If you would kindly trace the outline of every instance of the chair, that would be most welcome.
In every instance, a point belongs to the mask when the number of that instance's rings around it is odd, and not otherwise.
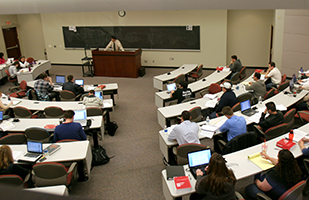
[[[230,81],[232,84],[238,84],[239,82],[240,77],[240,73],[238,72],[235,73],[231,76]]]
[[[286,82],[282,82],[278,87],[277,90],[280,92],[287,88],[289,85],[289,81],[284,81]]]
[[[206,94],[208,93],[210,94],[214,94],[220,92],[222,90],[219,84],[217,83],[213,83],[209,86],[208,91],[205,89],[200,92],[200,94],[202,97]]]
[[[241,70],[240,71],[240,76],[239,80],[244,80],[242,79],[246,78],[246,66],[243,66]]]
[[[203,64],[201,64],[198,68],[189,74],[189,76],[193,78],[193,80],[194,78],[196,82],[203,74]]]
[[[287,123],[283,123],[281,124],[280,124],[276,126],[272,127],[267,130],[266,130],[265,134],[261,129],[258,129],[256,125],[253,126],[254,128],[261,137],[262,141],[265,139],[267,140],[272,139],[276,137],[280,136],[284,134],[288,126],[288,124]]]
[[[47,107],[44,109],[44,113],[46,118],[62,118],[64,116],[64,112],[62,108],[55,106],[50,106],[48,107]]]
[[[40,142],[44,143],[48,143],[50,139],[50,137],[53,135],[50,135],[46,129],[35,127],[30,127],[32,128],[28,128],[25,130],[25,134],[27,138],[27,140]]]
[[[306,181],[302,180],[304,181],[301,181],[292,187],[280,196],[278,200],[302,200],[303,198],[302,194],[302,190],[303,190],[306,184]],[[260,200],[273,200],[265,194],[261,193],[257,193],[257,199]]]
[[[236,112],[240,110],[241,110],[240,103],[239,101],[238,103],[236,103],[231,109],[234,111],[232,112]]]
[[[35,62],[34,58],[30,57],[29,56],[26,60],[29,64],[33,64]]]
[[[251,93],[244,93],[242,94],[237,97],[237,101],[240,102],[247,101],[245,100],[250,100],[251,103],[252,95]],[[252,106],[252,103],[251,104]]]
[[[253,132],[246,132],[248,133],[244,133],[235,137],[226,143],[226,142],[222,140],[218,140],[218,144],[221,151],[222,156],[223,155],[227,154],[244,149],[255,145],[258,144],[257,135]]]
[[[8,174],[6,175],[0,175],[0,184],[7,185],[20,188],[21,190],[24,186],[24,182],[22,178],[20,176],[12,174]]]
[[[286,78],[286,74],[285,74],[282,76],[281,83],[285,82]]]
[[[87,116],[102,116],[103,112],[101,108],[97,107],[89,107],[85,110],[87,111]]]
[[[72,139],[62,139],[64,140],[60,140],[55,143],[69,142],[75,142],[80,140]]]
[[[11,76],[8,70],[5,70],[5,74],[6,73],[8,77],[8,81],[11,82],[16,86],[18,85],[17,78],[18,77],[11,79]]]
[[[186,143],[188,144],[184,144],[177,147],[177,155],[176,153],[177,159],[177,165],[181,165],[188,164],[188,161],[187,156],[188,152],[196,151],[200,150],[207,149],[207,147],[201,144],[191,143]]]
[[[275,90],[277,90],[273,88],[271,89],[265,94],[264,99],[265,100],[275,95]]]
[[[16,87],[9,88],[10,94],[9,96],[11,97],[18,98],[22,98],[26,96],[27,88],[27,82],[24,80],[22,80],[19,86],[14,86]]]
[[[25,134],[21,133],[13,133],[9,134],[0,138],[0,144],[25,144],[27,140]]]
[[[17,106],[13,108],[14,114],[16,118],[37,118],[38,116],[39,115],[35,115],[40,111],[37,111],[33,113],[28,109],[24,107],[20,106]]]
[[[301,118],[299,119],[303,122],[309,122],[309,111],[305,110],[301,110],[303,111],[299,111],[293,116],[296,118]]]
[[[196,122],[200,122],[202,119],[201,111],[201,107],[197,106],[189,110],[191,116],[191,120],[189,121]]]
[[[80,101],[83,101],[85,97],[88,97],[90,95],[88,94],[83,94],[82,96],[81,94]]]
[[[185,81],[185,74],[181,74],[177,76],[174,80],[174,81],[176,84],[177,86],[180,82],[181,81]]]
[[[75,178],[76,171],[76,167],[77,163],[73,162],[70,166],[71,167],[66,168],[63,164],[54,162],[42,162],[44,163],[39,163],[34,165],[33,168],[32,173],[34,181],[36,186],[47,186],[60,185],[64,185],[69,186],[74,178]]]
[[[295,122],[294,118],[295,112],[296,114],[296,109],[294,108],[292,109],[289,110],[289,112],[288,110],[284,116],[284,123],[287,123],[288,125],[287,130],[286,128],[286,132],[290,130],[290,129],[294,123]]]
[[[59,92],[60,97],[61,101],[74,101],[81,96],[80,95],[80,94],[76,96],[75,95],[72,91],[67,90],[63,90]]]

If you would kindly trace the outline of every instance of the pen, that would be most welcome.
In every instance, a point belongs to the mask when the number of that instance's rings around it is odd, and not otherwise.
[[[283,149],[277,148],[273,148],[276,150],[281,150]]]

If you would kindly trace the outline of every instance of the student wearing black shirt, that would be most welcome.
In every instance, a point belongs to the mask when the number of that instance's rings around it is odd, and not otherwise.
[[[171,91],[171,95],[170,96],[175,99],[177,99],[177,104],[181,103],[184,100],[193,96],[191,95],[193,94],[190,88],[188,88],[188,85],[186,81],[180,81],[179,84],[179,88],[175,91]]]

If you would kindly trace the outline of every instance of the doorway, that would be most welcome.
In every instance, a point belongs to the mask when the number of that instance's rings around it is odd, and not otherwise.
[[[7,57],[10,58],[14,58],[14,60],[18,60],[21,55],[20,47],[19,42],[17,31],[16,27],[12,27],[8,28],[2,28],[4,40],[5,41]]]

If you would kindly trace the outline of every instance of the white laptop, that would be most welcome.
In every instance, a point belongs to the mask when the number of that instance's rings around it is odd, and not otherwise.
[[[176,83],[170,83],[172,84],[168,84],[167,87],[168,92],[166,93],[171,93],[171,91],[176,90]]]
[[[82,126],[86,126],[87,122],[87,113],[85,108],[84,110],[80,110],[74,111],[75,113],[74,118],[74,122],[80,123]]]
[[[28,141],[27,142],[27,153],[17,161],[35,162],[43,156],[43,146],[42,142]]]

